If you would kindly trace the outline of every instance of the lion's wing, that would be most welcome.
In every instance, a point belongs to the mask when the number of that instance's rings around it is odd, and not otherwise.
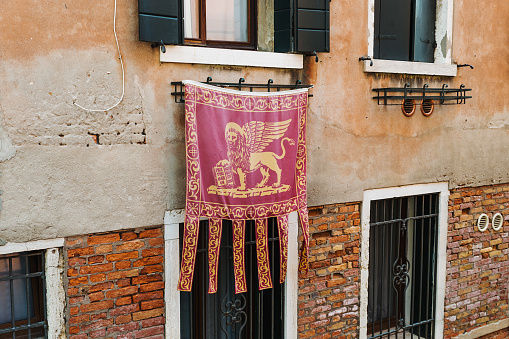
[[[289,119],[289,120],[277,122],[272,122],[252,121],[245,124],[242,128],[246,134],[246,138],[247,146],[251,153],[262,152],[271,142],[284,136],[292,120],[293,119]]]

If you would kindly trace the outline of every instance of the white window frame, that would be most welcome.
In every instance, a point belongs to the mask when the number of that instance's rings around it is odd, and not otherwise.
[[[22,243],[8,243],[0,248],[0,255],[41,250],[45,250],[45,270],[46,300],[46,314],[48,337],[50,339],[56,339],[64,337],[66,332],[65,315],[65,294],[63,277],[64,273],[63,254],[62,249],[64,245],[64,238],[55,238],[57,239],[35,241]]]
[[[218,65],[245,66],[294,69],[303,69],[303,54],[279,53],[247,50],[225,49],[218,48],[172,45],[166,45],[166,53],[160,52],[160,62],[183,63]]]
[[[435,193],[439,194],[438,237],[437,260],[436,300],[435,321],[435,338],[443,338],[444,316],[445,288],[446,284],[447,242],[448,220],[448,211],[449,191],[447,182],[424,184],[369,190],[364,191],[361,213],[361,268],[360,311],[360,328],[359,339],[367,339],[368,301],[369,255],[370,215],[371,201],[377,200],[419,195]]]
[[[363,68],[364,72],[394,73],[403,74],[431,75],[446,76],[457,76],[457,65],[452,64],[452,40],[453,18],[453,0],[436,0],[436,11],[435,40],[438,46],[435,50],[434,63],[387,60],[379,59],[374,59],[374,48],[375,0],[368,0],[368,55],[372,57],[372,66],[370,60],[363,60]],[[441,46],[443,41],[445,41],[445,53],[444,55]]]
[[[174,210],[165,212],[164,224],[165,226],[164,232],[165,244],[165,290],[166,312],[166,330],[165,334],[166,338],[181,338],[180,333],[180,291],[177,290],[180,267],[179,232],[179,224],[184,222],[185,210]],[[288,258],[287,275],[285,285],[284,325],[285,333],[285,338],[292,339],[298,336],[297,324],[298,278],[298,215],[296,211],[289,214],[288,249]]]

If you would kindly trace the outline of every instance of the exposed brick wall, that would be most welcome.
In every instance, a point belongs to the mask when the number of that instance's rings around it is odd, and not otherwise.
[[[162,227],[147,229],[140,229],[109,233],[79,236],[67,238],[65,250],[67,267],[67,278],[68,334],[71,339],[94,338],[163,338],[164,330],[164,281],[163,277],[164,255],[164,243]]]
[[[116,144],[146,144],[146,126],[143,113],[140,109],[135,109],[129,112],[87,112],[80,109],[75,109],[57,113],[51,112],[40,115],[34,115],[24,114],[24,129],[17,128],[18,124],[13,123],[11,128],[8,120],[6,130],[11,138],[14,145],[29,145],[62,146],[72,145],[77,146],[109,145]]]
[[[509,251],[509,184],[501,185],[456,189],[451,192],[449,204],[449,221],[447,255],[447,282],[446,291],[444,336],[448,338],[508,317],[509,265],[508,255]],[[492,216],[498,212],[502,213],[505,219],[503,227],[500,231],[494,231],[491,226]],[[477,219],[482,213],[486,213],[490,218],[490,225],[486,231],[480,233],[477,227]]]
[[[359,203],[350,203],[311,208],[309,212],[310,218],[310,268],[308,274],[301,274],[299,278],[299,292],[298,329],[300,338],[354,338],[358,336],[359,308],[359,286],[360,272],[359,265],[360,255],[359,251],[360,225]]]

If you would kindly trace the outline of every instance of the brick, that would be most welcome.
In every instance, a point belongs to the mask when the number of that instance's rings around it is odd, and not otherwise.
[[[158,281],[162,281],[163,279],[162,275],[160,274],[154,274],[152,275],[144,275],[132,278],[132,283],[135,284],[141,284]]]
[[[95,302],[93,301],[98,301],[104,299],[104,294],[101,290],[100,292],[91,293],[87,296],[89,296],[90,301]]]
[[[139,305],[137,304],[132,304],[123,306],[119,307],[116,307],[116,308],[109,311],[110,316],[114,316],[121,315],[129,314],[134,312],[139,311]]]
[[[93,321],[99,320],[102,319],[106,319],[107,317],[107,313],[105,312],[101,312],[103,313],[93,314],[91,315],[90,320]]]
[[[89,337],[91,338],[95,338],[104,337],[106,334],[106,329],[101,329],[99,330],[92,331],[89,333]]]
[[[104,235],[92,236],[88,237],[87,242],[89,246],[101,244],[110,243],[115,242],[120,240],[120,235],[117,233],[112,233],[114,234],[109,233]]]
[[[161,325],[165,323],[165,318],[162,316],[159,317],[146,319],[141,321],[141,327],[143,328],[150,327],[158,325]]]
[[[131,279],[129,278],[125,278],[123,279],[119,279],[116,281],[116,285],[119,287],[124,287],[133,285],[131,283]]]
[[[164,254],[164,247],[161,247],[157,248],[153,248],[142,250],[142,257],[147,257],[160,255]]]
[[[164,244],[164,239],[162,238],[157,238],[153,239],[149,239],[149,246],[154,247],[160,246]]]
[[[69,258],[76,257],[86,256],[94,254],[94,250],[93,247],[88,247],[84,248],[70,249],[67,251],[67,255]]]
[[[106,258],[107,261],[112,262],[127,260],[133,259],[137,259],[139,255],[137,251],[130,251],[132,252],[127,252],[112,254],[107,255]]]
[[[117,299],[115,303],[118,307],[119,306],[130,304],[132,303],[132,297],[130,296],[125,296],[127,297],[122,297]]]
[[[160,325],[161,326],[156,326],[148,328],[143,329],[135,332],[135,338],[143,338],[152,336],[158,334],[163,334],[164,332],[164,326]]]
[[[131,323],[122,324],[124,325],[115,326],[108,328],[108,333],[122,332],[129,331],[133,331],[139,329],[139,323],[135,322],[129,322]]]
[[[70,307],[69,310],[69,314],[71,315],[75,315],[79,313],[79,307],[77,306],[73,306],[75,307]]]
[[[164,282],[154,282],[152,283],[151,283],[140,285],[140,292],[147,292],[156,290],[160,289],[164,289]]]
[[[71,286],[75,286],[83,284],[87,284],[88,282],[88,277],[84,276],[86,277],[82,277],[70,279],[68,281],[68,285]]]
[[[82,325],[81,328],[82,331],[87,331],[97,329],[108,326],[113,324],[113,319],[105,319],[101,320],[95,321],[88,325]]]
[[[155,309],[133,313],[133,321],[136,321],[151,318],[160,316],[164,314],[164,308],[158,308],[160,309]]]
[[[133,269],[132,269],[124,271],[118,271],[110,273],[108,273],[108,279],[110,280],[114,280],[121,279],[129,277],[135,277],[139,275],[139,269],[137,268]]]
[[[141,310],[148,310],[161,307],[164,307],[164,300],[161,299],[157,300],[143,301],[140,306]]]
[[[90,315],[86,314],[82,314],[82,315],[73,316],[69,318],[69,323],[72,324],[80,323],[89,321],[90,319]]]
[[[134,262],[133,263],[133,267],[137,267],[151,265],[162,263],[164,259],[163,260],[163,256],[158,256],[154,257],[150,257],[141,259]]]
[[[88,264],[104,263],[104,257],[105,259],[104,255],[96,255],[94,256],[88,257]]]
[[[145,266],[140,272],[140,274],[151,274],[156,273],[163,272],[163,265],[152,265],[148,266]]]
[[[162,228],[153,228],[155,229],[151,229],[140,232],[138,238],[140,239],[147,238],[151,238],[162,237],[163,233],[162,232]]]
[[[145,293],[141,293],[133,296],[133,302],[137,303],[141,301],[155,299],[159,299],[164,297],[164,292],[160,290],[161,291],[157,291]]]
[[[126,314],[124,315],[120,315],[115,318],[115,324],[118,325],[127,323],[132,321],[132,317],[131,314]]]
[[[106,290],[111,289],[115,286],[114,285],[113,283],[108,281],[109,282],[100,283],[89,287],[89,292],[103,291]]]
[[[115,267],[117,270],[121,270],[131,268],[132,266],[132,262],[130,261],[120,261],[122,262],[117,262],[115,263]]]
[[[121,239],[124,241],[128,241],[133,240],[138,238],[137,234],[133,232],[124,232],[123,234],[122,232]]]
[[[92,283],[101,282],[106,280],[106,275],[103,273],[99,274],[93,275],[90,276],[90,280]]]
[[[88,337],[88,335],[86,334],[76,334],[78,335],[74,335],[69,338],[71,339],[87,339]]]
[[[111,263],[107,263],[105,264],[101,264],[85,266],[80,267],[80,274],[91,274],[96,273],[105,272],[113,270],[113,264]]]
[[[119,245],[116,246],[116,250],[120,252],[121,251],[131,250],[138,249],[145,246],[145,241],[135,240],[133,241],[124,242],[123,244]]]
[[[103,244],[105,245],[100,245],[95,247],[95,251],[94,249],[95,254],[102,254],[111,253],[113,248],[114,247],[110,244]]]
[[[69,329],[69,334],[75,334],[79,333],[79,326],[70,326]]]
[[[89,304],[81,305],[79,310],[83,313],[91,312],[96,311],[107,309],[113,307],[113,301],[111,300],[107,300],[103,301],[95,302]]]
[[[77,257],[73,257],[68,259],[68,265],[70,266],[74,266],[78,265],[81,266],[86,264],[86,260],[85,258]]]
[[[71,268],[67,270],[67,276],[70,277],[74,277],[78,275],[78,270],[74,268]]]
[[[106,297],[109,298],[115,298],[134,294],[138,292],[138,287],[136,286],[130,286],[126,287],[114,290],[111,290],[106,293]]]

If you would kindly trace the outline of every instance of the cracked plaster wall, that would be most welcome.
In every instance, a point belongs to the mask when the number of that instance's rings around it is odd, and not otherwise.
[[[452,57],[455,61],[474,64],[475,69],[459,69],[457,78],[365,74],[358,59],[367,52],[367,3],[331,1],[331,53],[319,53],[319,62],[315,64],[314,57],[305,57],[305,70],[299,71],[227,66],[160,64],[158,50],[138,40],[137,5],[135,1],[118,3],[117,31],[125,67],[125,98],[119,106],[108,112],[85,112],[72,103],[97,108],[113,105],[121,95],[121,75],[112,30],[113,1],[86,3],[21,0],[2,3],[0,24],[0,137],[10,159],[0,162],[0,184],[2,203],[0,214],[0,239],[17,242],[163,224],[164,210],[184,208],[185,186],[184,139],[184,105],[174,103],[170,82],[188,79],[203,81],[210,75],[215,81],[233,82],[243,76],[248,82],[265,83],[270,77],[276,83],[294,83],[297,78],[314,85],[308,111],[308,205],[312,206],[361,200],[363,190],[384,187],[441,181],[448,181],[451,187],[509,182],[508,164],[509,116],[506,94],[509,24],[505,18],[509,4],[502,2],[488,5],[455,3]],[[378,106],[372,98],[372,88],[402,86],[406,81],[415,86],[439,87],[444,83],[456,88],[465,83],[474,97],[461,106],[437,106],[430,118],[417,113],[411,118],[404,117],[398,106]]]

